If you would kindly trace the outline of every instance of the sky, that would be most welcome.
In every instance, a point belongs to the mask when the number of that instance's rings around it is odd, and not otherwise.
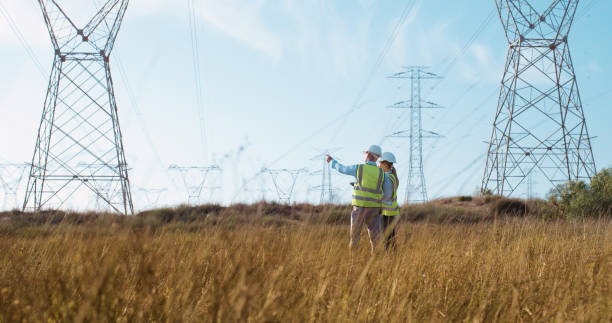
[[[444,108],[423,111],[422,129],[440,134],[440,138],[423,140],[423,163],[429,199],[474,194],[480,189],[508,44],[493,0],[452,1],[346,0],[225,0],[177,1],[149,0],[130,2],[111,57],[111,67],[135,210],[189,203],[251,203],[259,200],[320,203],[324,152],[328,152],[345,165],[363,162],[362,150],[371,144],[382,144],[383,150],[395,152],[400,180],[399,197],[404,196],[409,156],[408,138],[390,138],[389,134],[409,129],[408,113],[387,107],[410,97],[410,81],[388,78],[408,66],[424,66],[442,79],[422,81],[421,100],[435,102]],[[0,187],[0,210],[18,207],[23,201],[27,173],[19,180],[21,166],[31,161],[53,59],[52,45],[37,1],[0,0],[0,177],[14,185]],[[568,40],[597,170],[612,166],[611,131],[612,110],[611,23],[612,1],[580,0]],[[83,25],[92,17],[101,1],[67,0],[58,2],[75,21]],[[331,178],[335,202],[350,202],[350,177],[333,173]],[[532,194],[543,198],[550,188],[540,181]],[[74,207],[92,208],[92,203],[80,201]],[[516,192],[517,197],[525,197],[528,192]]]

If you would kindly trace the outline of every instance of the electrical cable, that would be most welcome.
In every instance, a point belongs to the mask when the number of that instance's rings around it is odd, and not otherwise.
[[[294,151],[298,149],[311,139],[340,121],[341,123],[335,133],[331,137],[328,147],[335,138],[346,121],[346,118],[360,108],[363,104],[362,100],[363,96],[369,87],[375,74],[384,60],[406,20],[410,13],[414,7],[416,0],[409,0],[403,10],[396,26],[384,46],[373,67],[352,104],[347,110],[340,115],[329,122],[318,128],[313,132],[299,141],[294,145],[271,162],[269,166],[273,165],[287,156]],[[232,200],[233,202],[247,185],[259,175],[257,174],[244,181],[243,185],[236,191]]]
[[[200,52],[199,50],[197,16],[194,4],[194,0],[187,0],[188,8],[190,35],[192,54],[192,60],[194,68],[194,79],[196,95],[196,107],[199,119],[202,151],[204,162],[207,162],[206,148],[207,144],[206,131],[204,114],[203,93],[200,59]]]
[[[29,44],[21,32],[13,19],[8,11],[4,6],[2,2],[0,2],[0,11],[9,25],[9,26],[18,39],[21,44],[24,48],[27,54],[33,62],[38,70],[43,79],[47,79],[47,74],[39,60]]]
[[[574,22],[579,20],[586,16],[594,6],[600,2],[599,0],[591,0],[584,6],[582,7],[584,8],[580,13],[579,15],[578,15],[574,18]]]
[[[381,52],[377,58],[369,74],[357,95],[346,116],[357,110],[363,105],[363,97],[368,89],[374,76],[382,64],[397,37],[407,18],[414,7],[416,2],[415,0],[409,0],[406,4],[395,27],[386,42]],[[341,122],[335,132],[330,138],[329,145],[333,142],[346,122]]]

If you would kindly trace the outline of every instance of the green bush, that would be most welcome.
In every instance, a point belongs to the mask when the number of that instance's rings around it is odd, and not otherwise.
[[[607,168],[594,175],[589,185],[582,181],[571,181],[567,183],[559,185],[549,193],[549,201],[558,208],[563,215],[570,217],[603,216],[607,217],[612,216],[612,168]]]

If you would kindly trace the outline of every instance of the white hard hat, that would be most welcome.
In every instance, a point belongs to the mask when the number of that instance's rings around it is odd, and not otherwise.
[[[382,150],[380,146],[376,145],[371,145],[363,152],[368,152],[374,154],[378,156],[381,156],[382,152]]]
[[[383,152],[379,160],[380,161],[386,161],[392,163],[396,163],[396,159],[393,153],[389,152]]]

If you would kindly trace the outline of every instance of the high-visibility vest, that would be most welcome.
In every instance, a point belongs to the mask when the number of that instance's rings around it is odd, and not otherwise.
[[[354,186],[352,201],[352,205],[362,207],[376,207],[380,208],[382,205],[383,190],[382,189],[384,177],[384,173],[383,170],[374,165],[366,164],[361,164],[357,166],[357,180]]]
[[[399,208],[397,200],[397,196],[398,180],[396,176],[392,173],[389,173],[388,175],[392,183],[393,192],[392,197],[392,203],[391,205],[383,204],[382,207],[382,215],[385,216],[394,216],[399,215]]]

